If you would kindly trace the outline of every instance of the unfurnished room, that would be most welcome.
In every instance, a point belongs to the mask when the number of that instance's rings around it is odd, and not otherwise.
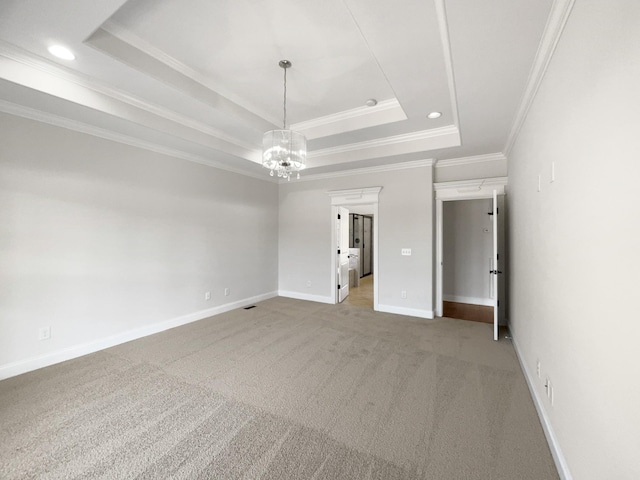
[[[262,0],[4,0],[0,2],[0,479],[100,479],[632,480],[640,478],[640,321],[634,305],[640,268],[640,3],[636,0]]]

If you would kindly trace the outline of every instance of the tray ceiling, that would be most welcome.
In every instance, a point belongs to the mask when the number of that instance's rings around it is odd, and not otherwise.
[[[131,143],[184,158],[253,175],[264,175],[259,164],[262,132],[282,126],[282,72],[277,61],[287,58],[294,64],[287,74],[287,121],[309,138],[308,173],[427,159],[448,159],[503,151],[525,91],[553,0],[400,0],[327,0],[322,2],[281,0],[128,0],[107,0],[99,2],[11,0],[0,3],[0,110]],[[67,45],[77,56],[73,61],[58,60],[46,50],[55,43]],[[426,118],[431,111],[443,112],[436,121]],[[370,97],[379,101],[375,107],[364,106]]]

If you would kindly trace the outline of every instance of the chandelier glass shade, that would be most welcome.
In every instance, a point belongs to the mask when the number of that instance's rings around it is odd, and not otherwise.
[[[270,175],[285,178],[290,181],[291,175],[295,173],[298,179],[300,178],[300,170],[305,169],[307,152],[306,143],[306,137],[299,133],[286,128],[286,69],[290,67],[292,63],[287,60],[283,60],[279,62],[280,67],[284,69],[284,110],[283,129],[267,131],[263,136],[263,146],[262,165],[266,168],[270,170]]]
[[[297,173],[297,178],[300,177],[299,171],[305,168],[306,158],[306,140],[305,136],[297,132],[290,130],[272,130],[264,134],[263,139],[263,157],[262,164],[271,171],[269,175],[285,178],[289,180],[292,173]]]

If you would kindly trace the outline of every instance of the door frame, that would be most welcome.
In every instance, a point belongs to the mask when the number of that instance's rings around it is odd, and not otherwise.
[[[436,264],[435,312],[435,316],[442,317],[443,313],[443,202],[448,201],[482,199],[492,199],[494,190],[496,190],[498,195],[505,195],[505,187],[507,184],[507,177],[490,178],[448,182],[434,183],[436,214],[435,212],[436,230]]]
[[[335,246],[335,239],[337,234],[335,221],[338,213],[338,207],[342,207],[360,205],[369,205],[373,207],[373,276],[374,274],[373,285],[374,300],[373,307],[374,311],[378,311],[378,247],[379,217],[378,212],[379,194],[383,187],[368,187],[362,188],[327,191],[331,204],[331,234],[330,238],[331,260],[331,280],[330,278],[332,303],[338,304],[337,284],[336,280],[337,276],[337,252]]]

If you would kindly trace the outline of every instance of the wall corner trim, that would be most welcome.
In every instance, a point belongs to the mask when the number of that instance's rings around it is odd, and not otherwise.
[[[512,334],[512,343],[522,370],[524,374],[531,396],[537,412],[554,461],[559,474],[562,480],[572,480],[573,478],[570,472],[569,467],[563,454],[547,413],[540,396],[535,388],[535,380],[527,368],[517,343],[516,336]]]
[[[171,319],[159,322],[86,343],[65,348],[54,352],[9,363],[0,366],[0,380],[5,379],[89,354],[124,343],[197,321],[265,300],[276,297],[278,293],[274,291],[247,298],[230,303],[195,312]]]

